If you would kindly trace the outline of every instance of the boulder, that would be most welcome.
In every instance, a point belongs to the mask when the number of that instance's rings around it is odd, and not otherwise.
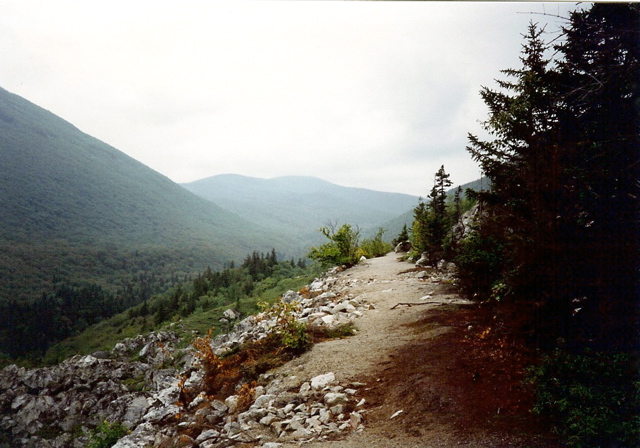
[[[424,252],[420,255],[422,256],[415,262],[416,266],[426,267],[431,265],[430,261],[429,260],[428,253]]]
[[[325,374],[317,376],[311,379],[310,384],[311,388],[315,390],[321,390],[332,385],[336,384],[336,378],[334,372],[330,372]]]
[[[395,247],[394,250],[395,253],[405,253],[411,251],[412,247],[412,245],[410,241],[399,242]]]

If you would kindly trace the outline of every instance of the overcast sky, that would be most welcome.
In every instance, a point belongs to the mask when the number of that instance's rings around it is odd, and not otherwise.
[[[492,86],[501,69],[519,67],[519,53],[528,22],[550,23],[546,30],[557,31],[561,21],[539,13],[565,14],[576,6],[572,3],[344,2],[170,1],[0,0],[0,86],[50,111],[177,182],[188,182],[226,172],[264,178],[288,175],[313,175],[341,185],[427,196],[436,170],[443,164],[456,185],[480,178],[480,171],[465,149],[468,132],[477,133],[487,111],[479,95],[480,86]]]

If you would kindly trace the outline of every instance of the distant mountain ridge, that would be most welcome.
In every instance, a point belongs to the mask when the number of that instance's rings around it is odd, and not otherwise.
[[[250,221],[275,231],[283,231],[291,237],[314,242],[321,241],[323,237],[316,230],[330,222],[348,223],[361,228],[364,236],[374,231],[382,223],[395,217],[414,207],[419,198],[406,194],[382,192],[366,189],[340,186],[315,177],[295,176],[288,176],[264,179],[233,174],[223,174],[180,185],[188,190],[223,207]]]
[[[0,88],[0,279],[0,299],[26,298],[50,287],[54,278],[95,281],[102,285],[118,282],[122,276],[151,271],[166,274],[201,270],[208,265],[217,268],[231,260],[238,260],[254,250],[289,250],[286,240],[210,202],[193,195],[170,180],[114,148],[82,132],[70,123],[18,96]]]

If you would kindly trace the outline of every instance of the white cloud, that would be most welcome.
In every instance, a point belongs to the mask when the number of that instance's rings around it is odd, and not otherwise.
[[[0,85],[40,105],[175,180],[183,182],[227,172],[263,177],[292,174],[313,175],[341,184],[418,194],[428,190],[432,174],[444,163],[455,181],[468,182],[480,174],[465,150],[467,132],[478,130],[477,121],[484,118],[485,110],[478,94],[481,85],[491,84],[500,69],[517,66],[521,39],[528,21],[544,18],[517,13],[561,7],[538,4],[431,2],[402,3],[370,2],[166,2],[0,1],[0,57],[3,61]]]

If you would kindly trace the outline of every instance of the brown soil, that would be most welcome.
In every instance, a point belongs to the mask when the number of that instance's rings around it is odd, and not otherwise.
[[[304,446],[341,448],[434,447],[458,446],[477,447],[552,447],[561,446],[551,435],[545,422],[537,421],[529,411],[532,404],[532,393],[523,383],[526,367],[534,361],[533,352],[528,349],[508,322],[509,312],[466,302],[460,298],[450,282],[441,282],[436,272],[428,279],[417,279],[414,273],[400,273],[412,270],[412,265],[399,261],[394,253],[339,273],[338,286],[347,285],[348,294],[365,298],[378,307],[355,322],[359,331],[356,336],[317,344],[310,352],[286,366],[293,374],[308,378],[332,371],[342,384],[363,383],[357,396],[366,400],[364,406],[365,430],[342,436],[339,440],[310,442]],[[427,294],[431,296],[425,301],[441,303],[391,308],[399,303],[417,303]]]

